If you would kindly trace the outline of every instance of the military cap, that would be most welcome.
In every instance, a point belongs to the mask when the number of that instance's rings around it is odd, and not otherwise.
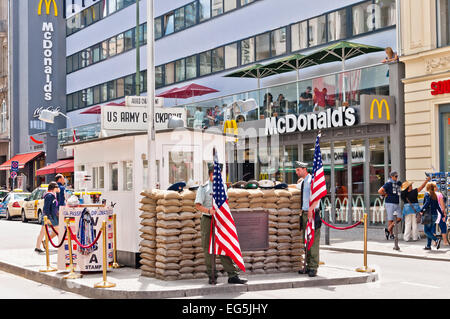
[[[277,189],[284,189],[288,188],[288,185],[285,183],[277,183],[274,188]]]
[[[199,182],[195,182],[192,180],[188,181],[188,182],[186,186],[189,190],[194,191],[192,190],[197,190],[200,186]]]
[[[186,185],[186,183],[184,182],[178,182],[173,184],[167,189],[170,191],[176,191],[180,192],[184,190],[183,189]]]
[[[308,168],[308,163],[297,161],[295,161],[295,168]]]
[[[245,187],[247,183],[243,181],[239,181],[233,184],[232,185],[233,188],[245,188]]]
[[[257,189],[258,187],[258,182],[254,180],[250,180],[250,182],[249,180],[245,186],[246,189]]]
[[[274,187],[275,185],[273,181],[269,180],[262,180],[258,182],[259,187],[261,188],[270,189]]]

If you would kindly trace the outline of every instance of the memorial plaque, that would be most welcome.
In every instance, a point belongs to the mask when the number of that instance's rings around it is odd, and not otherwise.
[[[268,211],[232,211],[232,215],[234,219],[240,244],[241,251],[256,251],[269,249],[268,217]]]

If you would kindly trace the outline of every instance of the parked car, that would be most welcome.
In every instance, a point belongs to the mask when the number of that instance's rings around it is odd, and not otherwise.
[[[0,189],[0,200],[3,200],[10,192],[8,190]]]
[[[20,216],[21,214],[21,207],[20,202],[24,200],[25,198],[29,197],[31,193],[27,192],[23,192],[19,190],[15,190],[7,194],[6,196],[0,204],[0,216],[4,216],[7,220],[11,220],[13,216]]]
[[[30,220],[35,220],[41,223],[43,216],[43,208],[44,202],[43,198],[44,194],[48,191],[48,184],[41,184],[38,188],[34,189],[32,193],[26,198],[19,202],[21,209],[21,214],[22,222],[26,223]]]

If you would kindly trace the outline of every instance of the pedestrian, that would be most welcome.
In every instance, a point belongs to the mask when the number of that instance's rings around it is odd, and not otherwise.
[[[437,191],[437,187],[435,183],[429,182],[431,183],[427,183],[426,188],[427,193],[425,195],[424,200],[424,204],[421,210],[422,216],[428,210],[430,210],[431,217],[431,223],[425,224],[424,227],[424,231],[427,238],[427,244],[424,250],[431,250],[431,242],[435,240],[435,245],[436,249],[440,249],[441,239],[435,236],[434,231],[437,224],[438,226],[443,216],[443,213],[439,204],[438,199],[436,192]]]
[[[214,215],[215,211],[212,206],[213,194],[213,182],[214,164],[209,163],[208,168],[209,180],[201,186],[198,189],[195,201],[196,209],[203,214],[201,218],[201,231],[202,245],[205,257],[205,262],[209,279],[209,285],[217,281],[218,274],[217,270],[213,275],[212,270],[211,254],[209,254],[209,249],[211,226],[212,218]],[[224,269],[228,274],[228,283],[233,284],[244,284],[248,281],[239,277],[237,268],[232,260],[229,256],[219,255],[220,261]],[[225,184],[224,186],[225,190],[227,189]]]
[[[398,62],[399,58],[396,52],[395,53],[391,47],[386,47],[385,51],[386,55],[385,59],[381,62],[383,63]]]
[[[58,185],[59,189],[59,193],[57,195],[57,200],[60,207],[63,206],[65,206],[65,191],[66,189],[65,184],[66,184],[64,176],[62,174],[58,174],[55,176],[55,180]]]
[[[442,193],[438,191],[436,193],[441,210],[443,213],[443,215],[439,222],[439,224],[441,235],[442,238],[445,246],[449,246],[449,244],[447,236],[447,216],[445,206],[444,197]],[[438,186],[434,183],[432,183],[436,185],[436,190]]]
[[[312,111],[312,108],[313,96],[311,93],[312,89],[309,85],[303,93],[302,93],[299,98],[299,107],[298,112],[299,114],[303,113],[307,113]]]
[[[428,177],[421,186],[413,189],[413,182],[406,181],[402,184],[401,189],[401,198],[404,203],[403,213],[403,217],[405,222],[405,230],[403,238],[406,241],[415,241],[419,240],[419,234],[417,228],[417,223],[416,214],[419,214],[420,210],[420,207],[418,199],[418,194],[424,189],[427,184],[432,178]]]
[[[395,170],[390,173],[390,179],[377,191],[381,196],[385,197],[385,207],[387,214],[388,226],[385,230],[386,241],[390,238],[394,239],[393,229],[396,223],[401,222],[402,217],[402,213],[400,210],[400,202],[399,197],[402,183],[398,179],[398,174]]]
[[[58,223],[59,225],[58,216],[58,206],[57,195],[60,190],[56,182],[51,182],[48,186],[48,191],[44,195],[44,201],[43,212],[44,216],[46,216],[53,226],[53,227],[58,233]],[[40,249],[41,243],[45,250],[45,243],[43,240],[45,234],[44,217],[42,220],[42,226],[36,242],[35,252],[39,253],[43,253],[44,251]],[[57,236],[57,233],[49,231],[51,239]]]
[[[308,220],[313,219],[313,212],[316,211],[314,223],[315,224],[314,235],[314,242],[306,257],[306,268],[299,270],[298,274],[308,274],[309,277],[316,277],[319,264],[319,258],[320,230],[321,224],[320,217],[320,213],[317,208],[320,204],[320,201],[316,201],[311,207],[309,206],[311,193],[311,188],[312,176],[307,172],[308,164],[303,162],[296,161],[295,163],[297,176],[302,179],[301,183],[295,186],[301,191],[301,205],[300,228],[302,232],[302,238],[305,238],[305,231]]]

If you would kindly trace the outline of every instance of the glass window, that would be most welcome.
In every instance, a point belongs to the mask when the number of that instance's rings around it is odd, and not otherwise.
[[[100,60],[100,45],[95,45],[92,50],[92,62],[95,63],[99,62]]]
[[[361,4],[352,7],[353,27],[353,35],[356,35],[371,31],[374,29],[373,20],[373,14],[372,12],[373,6],[371,1],[368,1]]]
[[[164,25],[165,29],[164,31],[164,35],[166,35],[170,34],[174,32],[174,16],[173,12],[170,13],[165,15],[164,18]]]
[[[118,163],[111,163],[110,166],[110,190],[113,191],[117,191],[118,189]]]
[[[367,160],[369,167],[369,173],[370,193],[370,206],[375,208],[379,207],[380,209],[383,205],[382,201],[380,201],[378,191],[385,183],[385,173],[384,142],[384,138],[383,137],[379,138],[375,138],[369,139],[369,155]],[[383,216],[375,216],[376,218],[369,216],[369,220],[376,220],[381,221]],[[375,209],[371,209],[371,214],[380,214]]]
[[[440,47],[449,45],[450,43],[450,4],[448,0],[439,0],[437,6],[438,4],[438,11],[437,9],[438,14],[437,19],[438,28],[437,33],[438,31],[438,44]]]
[[[209,51],[199,54],[200,72],[200,76],[205,75],[211,73],[211,51]]]
[[[224,51],[224,47],[220,47],[222,48],[219,48],[212,50],[212,72],[218,72],[224,70],[225,66]]]
[[[255,1],[256,0],[240,0],[241,6],[244,6]]]
[[[72,60],[72,56],[71,56],[67,58],[66,59],[66,73],[71,73],[73,70]]]
[[[116,82],[117,98],[119,98],[125,96],[124,87],[124,78],[119,78],[121,79],[117,79]]]
[[[125,0],[116,0],[117,2],[116,10],[122,10],[120,9],[124,8],[125,3],[124,5]]]
[[[270,58],[270,33],[266,33],[261,35],[256,36],[256,41],[255,39],[256,47],[256,61],[258,61]]]
[[[140,41],[139,42],[140,46],[141,46],[145,45],[146,41],[146,24],[144,24],[139,26],[139,37]]]
[[[125,96],[134,95],[135,91],[135,85],[134,81],[136,76],[130,75],[124,78],[126,79],[124,80],[125,84]]]
[[[91,88],[89,88],[85,90],[86,94],[85,96],[86,100],[86,105],[93,105],[93,89]]]
[[[186,60],[182,59],[175,62],[176,81],[176,82],[180,82],[184,81],[186,77],[185,68],[185,61]]]
[[[172,184],[181,181],[187,181],[193,179],[193,152],[169,152],[169,183]]]
[[[116,41],[117,54],[121,54],[124,50],[124,34],[122,33],[118,35]]]
[[[298,161],[298,146],[296,145],[292,145],[290,146],[285,146],[284,154],[283,159],[283,166],[285,174],[285,182],[288,184],[297,184],[298,177],[295,170],[295,161]]]
[[[326,43],[326,17],[324,16],[319,16],[321,17],[314,18],[309,20],[309,46],[316,46],[321,44]]]
[[[250,39],[242,40],[241,43],[241,64],[243,65],[251,63],[253,63],[255,60],[254,52],[255,48],[255,39],[253,38],[248,38]]]
[[[210,1],[212,0],[199,0],[199,18],[200,22],[209,19],[211,16],[211,5]]]
[[[236,43],[229,45],[225,46],[225,69],[229,69],[232,68],[237,67],[238,61],[237,47],[237,43]]]
[[[177,31],[181,30],[185,28],[185,23],[184,18],[185,14],[184,7],[175,10],[175,31]]]
[[[83,17],[85,20],[86,26],[88,26],[92,24],[93,22],[93,14],[92,10],[87,10],[83,11]]]
[[[328,14],[328,41],[333,41],[343,39],[347,37],[347,11],[348,10],[345,9],[337,11]]]
[[[271,56],[277,56],[282,55],[286,53],[286,28],[281,28],[279,29],[271,32]]]
[[[81,67],[83,68],[89,66],[91,63],[91,58],[92,60],[91,54],[91,50],[92,49],[88,48],[85,50],[81,51],[80,55],[81,57]]]
[[[174,83],[174,72],[175,66],[173,62],[165,65],[165,84],[168,85]]]
[[[108,40],[105,41],[104,42],[103,40],[102,45],[101,60],[103,60],[107,58],[108,56],[109,49]]]
[[[224,12],[227,12],[231,10],[236,9],[237,5],[237,1],[235,0],[224,0]]]
[[[185,6],[185,26],[188,27],[195,25],[197,22],[196,23],[197,13],[196,11],[197,7],[197,2],[194,2]]]
[[[193,56],[186,58],[186,79],[191,79],[197,77],[197,56]]]
[[[93,89],[93,100],[94,104],[96,104],[100,103],[100,86],[95,86]]]
[[[115,55],[116,55],[117,50],[116,43],[116,37],[114,37],[109,40],[109,56],[111,57]]]
[[[98,187],[99,189],[103,189],[104,187],[104,167],[102,166],[98,168]]]
[[[308,47],[308,36],[307,21],[303,21],[303,22],[298,23],[291,26],[291,43],[292,51],[298,51],[304,49]]]
[[[113,81],[109,81],[107,85],[108,85],[108,100],[111,100],[116,99],[116,84],[114,80]]]
[[[123,190],[128,191],[132,190],[133,188],[133,162],[131,161],[125,161],[127,162],[123,162],[123,172],[124,176],[123,177],[123,181],[124,185],[123,186]]]
[[[90,8],[92,12],[93,23],[101,19],[101,14],[100,3],[98,3],[94,5]]]
[[[161,87],[164,85],[163,80],[163,66],[159,66],[155,68],[155,86],[156,88]]]
[[[223,0],[212,0],[212,17],[214,17],[223,14]]]
[[[352,220],[353,222],[361,220],[363,216],[362,215],[365,207],[364,200],[364,190],[365,180],[364,176],[365,156],[365,140],[354,140],[351,142],[352,166],[352,209],[355,214],[352,214],[353,218]]]
[[[107,83],[104,83],[100,85],[100,92],[101,98],[101,102],[106,102],[108,99],[108,88]]]
[[[157,39],[161,38],[163,34],[162,33],[162,18],[160,17],[155,19],[154,30],[155,28],[155,39]]]
[[[117,8],[116,4],[116,0],[114,0],[110,1],[112,0],[108,1],[108,14],[111,14],[115,12]]]
[[[374,5],[375,17],[375,28],[382,28],[394,25],[396,24],[396,0],[376,0]]]
[[[70,94],[66,96],[68,97],[66,99],[67,107],[67,111],[72,111],[73,109],[73,96],[74,95]]]
[[[442,116],[442,124],[441,124],[443,128],[443,147],[444,145],[442,152],[443,156],[441,157],[444,159],[443,164],[443,168],[442,166],[441,171],[444,171],[449,172],[450,170],[450,113],[444,113],[440,116]]]
[[[348,167],[347,163],[348,155],[347,146],[346,142],[334,142],[334,161],[335,183],[334,187],[336,195],[335,205],[336,211],[336,221],[339,223],[347,223],[348,221],[348,186]],[[311,144],[312,148],[314,152],[314,145]]]
[[[133,30],[129,30],[124,33],[124,50],[127,51],[132,49],[133,47],[134,34],[134,30],[132,29]]]

